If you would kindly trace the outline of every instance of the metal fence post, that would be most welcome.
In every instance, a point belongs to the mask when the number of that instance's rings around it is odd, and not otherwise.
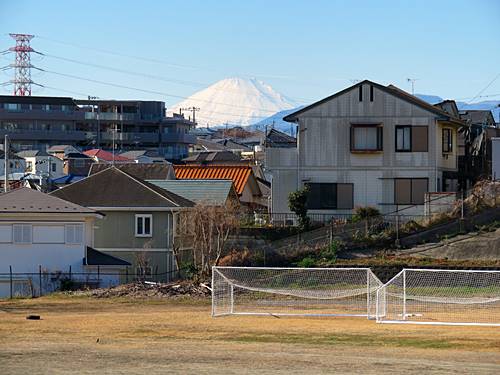
[[[13,280],[12,267],[10,264],[9,268],[10,280],[10,299],[14,298],[13,297]]]
[[[70,264],[69,269],[69,279],[71,282],[72,278],[72,267]]]
[[[39,267],[39,297],[41,297],[43,293],[42,290],[42,269],[40,264]]]
[[[99,289],[100,285],[100,267],[98,264],[97,269],[97,286]]]
[[[126,281],[127,285],[129,281],[129,273],[128,266],[126,266]]]

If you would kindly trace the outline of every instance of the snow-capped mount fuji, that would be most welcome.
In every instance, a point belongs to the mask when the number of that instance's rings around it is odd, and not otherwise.
[[[194,94],[185,100],[169,108],[168,113],[179,112],[180,108],[196,107],[200,109],[196,113],[196,121],[199,126],[217,126],[226,124],[244,126],[256,123],[280,111],[297,107],[299,104],[277,92],[269,85],[259,80],[253,78],[249,79],[236,77],[221,80],[202,90]],[[187,117],[190,112],[184,111]]]

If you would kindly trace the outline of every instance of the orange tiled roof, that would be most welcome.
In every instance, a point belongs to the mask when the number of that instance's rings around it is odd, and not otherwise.
[[[245,165],[192,165],[174,165],[175,175],[177,179],[229,179],[233,181],[233,184],[238,195],[241,195],[251,173],[253,174],[251,166]]]

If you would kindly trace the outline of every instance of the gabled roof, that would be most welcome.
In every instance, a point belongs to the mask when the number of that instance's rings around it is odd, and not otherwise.
[[[175,175],[177,179],[196,179],[194,180],[203,179],[213,180],[228,179],[232,180],[235,188],[238,195],[241,195],[249,178],[253,173],[252,167],[247,165],[174,165]]]
[[[49,155],[46,151],[36,150],[25,150],[17,153],[16,155],[22,158],[30,157],[45,156],[49,156]]]
[[[119,258],[106,254],[94,249],[91,247],[87,246],[86,251],[86,256],[83,260],[83,265],[96,266],[131,266],[131,263]]]
[[[100,149],[93,149],[82,152],[86,155],[90,157],[97,158],[98,160],[102,160],[108,162],[116,161],[117,162],[132,162],[132,160],[128,158],[115,154],[113,156],[113,153]]]
[[[114,167],[123,171],[142,180],[155,179],[163,180],[166,179],[175,179],[175,174],[172,165],[169,163],[124,163],[115,165]],[[106,169],[111,168],[110,164],[106,163],[95,163],[91,165],[89,172],[89,176],[93,175]]]
[[[197,138],[196,144],[202,147],[207,151],[222,151],[229,150],[228,148],[223,145],[211,140],[201,139],[203,138]]]
[[[71,145],[53,145],[47,149],[47,152],[52,153],[63,152],[67,153],[68,152],[81,152],[73,146]]]
[[[344,94],[362,85],[367,84],[371,85],[384,92],[395,96],[405,101],[420,107],[430,112],[442,117],[447,120],[462,122],[459,119],[455,118],[444,111],[404,91],[393,85],[384,86],[375,82],[368,80],[364,80],[321,100],[299,110],[284,117],[283,120],[289,122],[294,122],[297,120],[298,116],[320,105]]]
[[[23,158],[10,151],[9,152],[9,159],[14,160],[20,160]],[[5,158],[5,152],[2,150],[0,150],[0,158],[2,161],[3,163],[3,159]]]
[[[459,111],[455,101],[453,100],[444,100],[444,101],[434,104],[434,106],[439,108],[441,109],[450,115],[456,118],[460,118]]]
[[[206,151],[204,152],[200,152],[192,155],[182,160],[185,162],[193,162],[197,163],[210,162],[238,162],[242,160],[239,156],[229,151]]]
[[[149,180],[147,181],[161,188],[179,195],[196,203],[205,203],[219,205],[225,205],[228,200],[233,197],[237,200],[238,198],[232,182],[231,180]]]
[[[167,208],[186,207],[193,207],[194,203],[178,195],[167,191],[112,166],[108,168],[79,181],[55,191],[49,194],[88,207],[114,207],[118,208],[151,207]]]
[[[288,146],[292,147],[296,146],[297,142],[296,138],[293,137],[285,133],[280,131],[273,128],[268,131],[266,138],[266,146],[272,147],[275,146]]]
[[[464,110],[460,112],[460,116],[463,120],[470,121],[470,123],[476,125],[495,126],[495,121],[492,112],[489,110]]]
[[[53,213],[76,214],[86,214],[99,215],[96,211],[62,199],[56,196],[50,195],[28,188],[23,187],[6,193],[0,194],[0,213]]]

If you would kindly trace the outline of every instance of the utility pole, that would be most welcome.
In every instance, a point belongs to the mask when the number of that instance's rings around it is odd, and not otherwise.
[[[8,151],[9,153],[8,146],[8,136],[6,133],[4,141],[4,160],[5,164],[4,177],[4,193],[8,192],[9,186],[8,174],[9,166]]]
[[[181,108],[180,110],[190,111],[192,112],[192,116],[193,122],[196,126],[196,120],[195,113],[198,111],[200,111],[200,109],[201,108],[192,106],[193,107]]]
[[[414,87],[415,85],[415,81],[419,80],[415,78],[407,78],[407,82],[411,83],[412,91],[412,95],[415,95],[415,91]]]

